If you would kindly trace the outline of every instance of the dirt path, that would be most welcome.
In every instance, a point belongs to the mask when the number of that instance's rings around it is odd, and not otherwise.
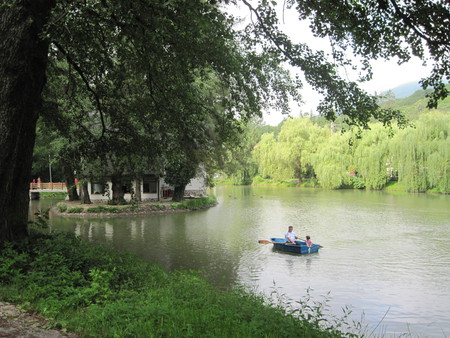
[[[79,337],[77,334],[69,333],[54,329],[47,329],[49,322],[45,320],[42,316],[32,312],[22,312],[16,305],[0,301],[0,337],[41,338]]]

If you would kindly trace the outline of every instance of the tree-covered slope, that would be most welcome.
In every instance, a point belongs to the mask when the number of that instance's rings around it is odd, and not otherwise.
[[[431,93],[431,90],[417,90],[411,95],[407,97],[403,98],[396,98],[392,94],[392,92],[387,94],[386,97],[381,104],[382,107],[397,109],[403,112],[406,116],[408,118],[412,120],[416,120],[419,116],[425,113],[439,111],[439,112],[450,113],[450,98],[447,98],[439,103],[437,109],[431,109],[427,108],[428,99],[426,94]],[[446,85],[447,89],[450,89],[450,85]]]

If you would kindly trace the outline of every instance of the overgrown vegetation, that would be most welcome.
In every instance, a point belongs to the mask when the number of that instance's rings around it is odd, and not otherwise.
[[[33,232],[28,239],[13,244],[9,242],[2,243],[0,254],[0,299],[20,304],[23,308],[36,310],[52,320],[54,325],[85,336],[130,337],[157,336],[184,337],[192,336],[227,337],[290,337],[294,336],[315,337],[342,337],[336,325],[321,329],[324,319],[320,311],[311,317],[310,311],[288,311],[280,305],[267,306],[264,298],[238,289],[226,291],[216,289],[195,272],[180,271],[169,273],[154,263],[143,261],[130,254],[119,253],[98,245],[86,242],[68,233],[50,235]]]

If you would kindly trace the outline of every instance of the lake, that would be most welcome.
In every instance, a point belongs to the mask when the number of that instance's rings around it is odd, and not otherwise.
[[[252,290],[295,304],[308,293],[314,301],[322,302],[325,298],[329,315],[342,316],[345,306],[352,310],[350,320],[362,320],[368,334],[439,337],[450,336],[450,196],[434,194],[415,194],[373,191],[304,189],[277,187],[243,187],[223,186],[211,190],[218,198],[219,204],[211,209],[184,213],[129,218],[81,219],[68,219],[52,216],[50,222],[51,229],[69,231],[93,241],[105,243],[119,250],[130,251],[147,260],[155,260],[168,270],[183,269],[194,269],[202,271],[206,278],[219,287],[242,285]],[[301,256],[274,251],[271,244],[258,244],[258,240],[284,236],[289,224],[301,236],[310,235],[313,242],[323,246],[319,253]],[[31,201],[31,210],[48,205],[51,201]]]

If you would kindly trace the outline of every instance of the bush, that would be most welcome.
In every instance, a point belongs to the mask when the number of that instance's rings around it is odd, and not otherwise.
[[[173,209],[190,209],[194,210],[204,208],[216,203],[217,203],[217,198],[214,196],[206,196],[208,197],[204,197],[189,199],[184,200],[181,202],[173,203],[171,204]]]
[[[100,205],[100,206],[91,207],[87,209],[87,212],[90,213],[119,213],[121,212],[120,208]]]
[[[364,181],[365,180],[361,178],[356,176],[352,176],[351,179],[351,183],[354,188],[359,189],[364,189],[366,186]]]
[[[62,205],[58,205],[57,208],[60,212],[66,212],[68,208],[68,206],[64,204],[60,204]]]
[[[253,178],[252,184],[263,184],[267,183],[268,180],[258,175]]]
[[[153,204],[151,207],[152,210],[166,210],[166,205],[162,204]]]
[[[68,208],[67,213],[81,213],[85,210],[84,209],[83,207],[74,207],[69,209]]]

